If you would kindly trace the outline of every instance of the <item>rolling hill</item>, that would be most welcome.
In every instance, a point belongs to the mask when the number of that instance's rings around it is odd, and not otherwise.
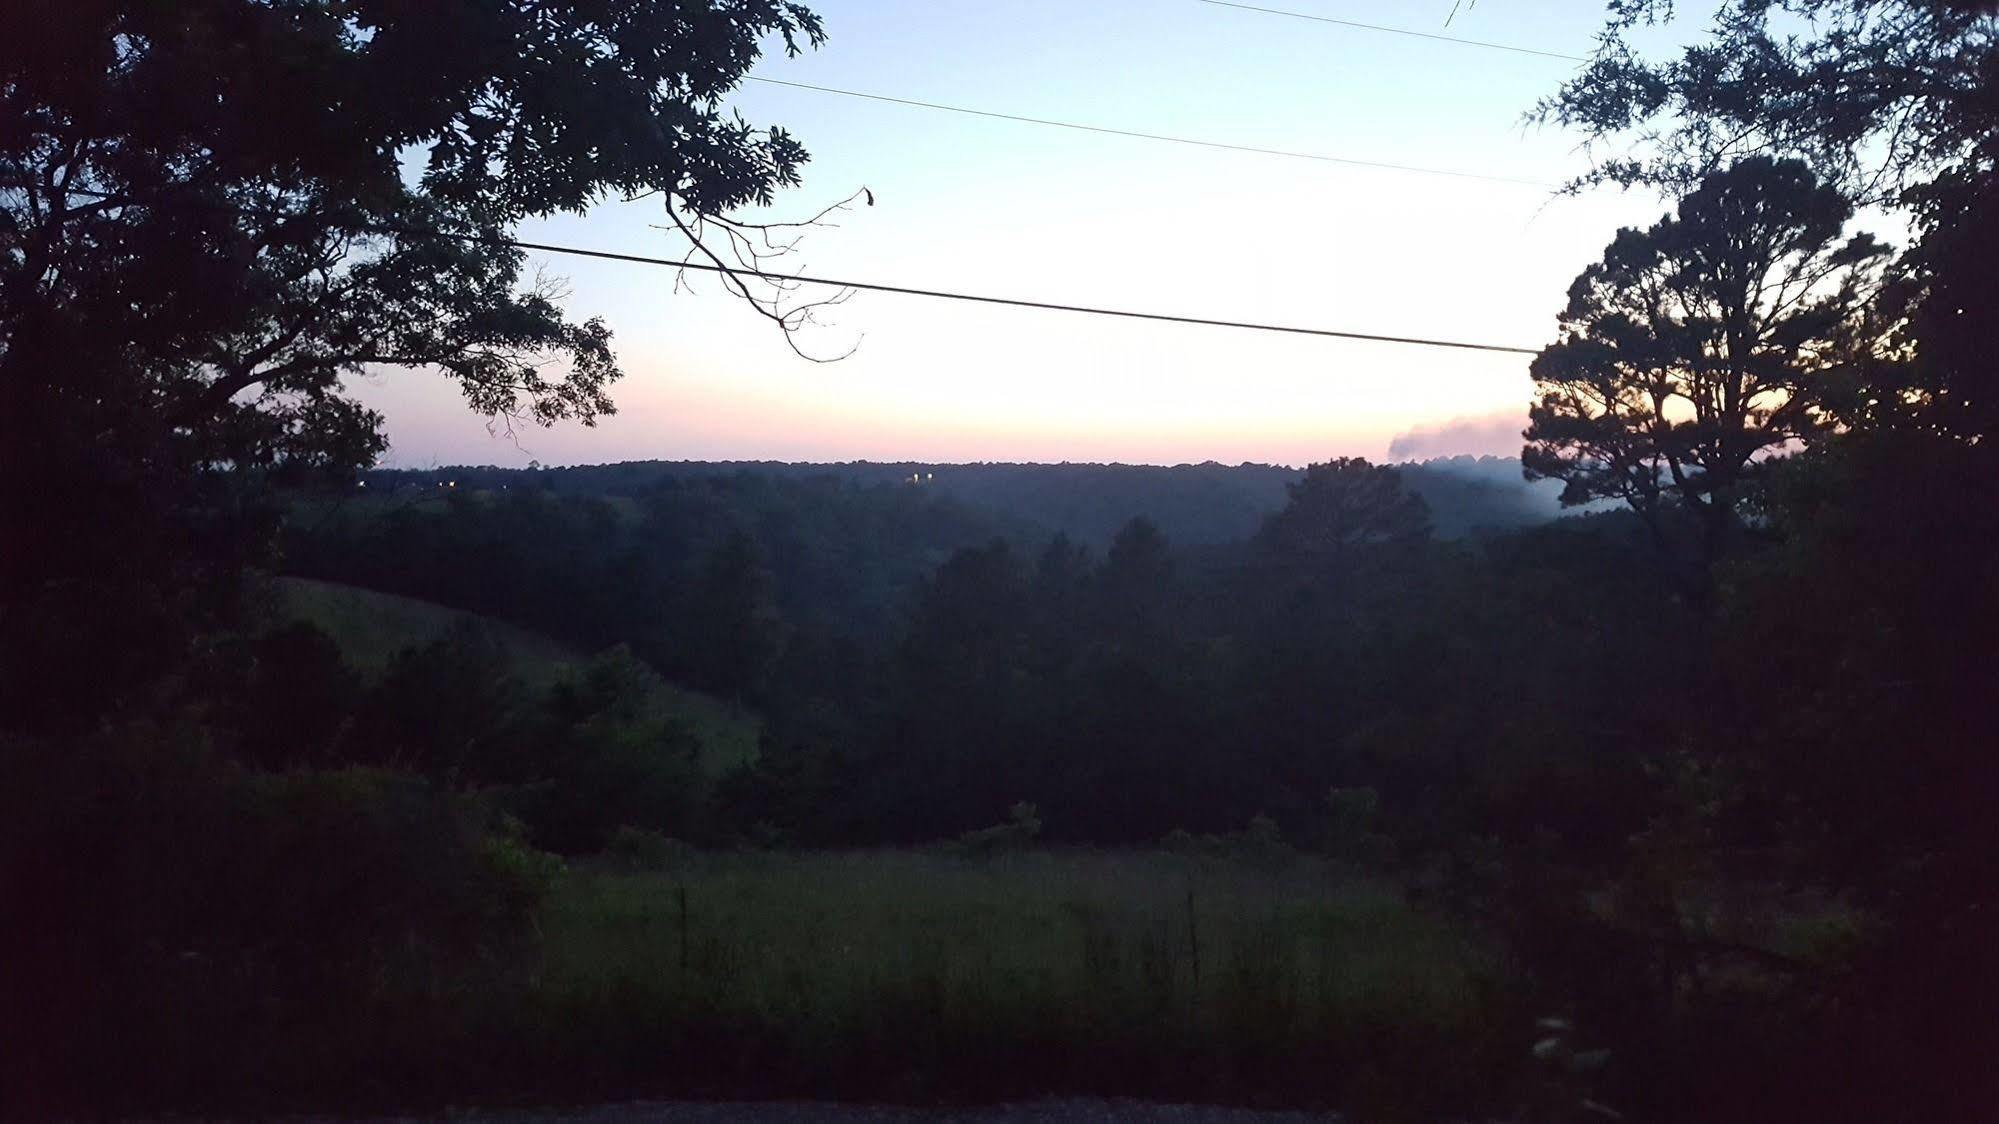
[[[469,623],[499,641],[511,655],[522,681],[543,688],[590,657],[546,636],[494,618],[453,609],[432,602],[328,581],[286,576],[271,579],[273,618],[283,621],[303,620],[322,629],[363,673],[379,673],[399,651],[432,643],[459,625]],[[662,715],[682,721],[702,743],[704,766],[714,774],[756,758],[762,722],[758,718],[708,694],[662,682],[654,700]]]

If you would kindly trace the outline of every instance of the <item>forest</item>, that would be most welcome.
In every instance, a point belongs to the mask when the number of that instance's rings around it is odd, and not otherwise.
[[[1555,341],[1534,357],[1520,457],[1266,465],[648,462],[568,467],[382,468],[382,421],[341,380],[386,365],[445,370],[474,412],[521,425],[596,420],[622,372],[605,323],[573,320],[507,237],[522,220],[651,190],[697,231],[798,183],[804,148],[717,108],[763,50],[814,50],[826,31],[804,6],[475,3],[448,18],[400,3],[202,0],[184,5],[93,3],[0,14],[0,391],[8,408],[0,640],[0,1117],[392,1114],[663,1099],[963,1105],[1071,1095],[1322,1110],[1356,1120],[1973,1121],[1990,1115],[1999,1011],[1999,356],[1991,320],[1999,249],[1999,14],[1962,0],[1733,0],[1684,52],[1651,59],[1626,41],[1670,4],[1610,4],[1597,53],[1532,113],[1545,126],[1643,142],[1590,175],[1669,194],[1656,222],[1622,230],[1561,298]],[[241,93],[283,80],[306,88],[245,112]],[[1861,230],[1893,214],[1896,245]]]

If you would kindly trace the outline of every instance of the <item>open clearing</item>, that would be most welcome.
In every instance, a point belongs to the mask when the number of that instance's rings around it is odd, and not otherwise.
[[[747,1093],[903,1103],[1015,1102],[1040,1096],[1127,1096],[1279,1106],[1462,1103],[1465,1089],[1520,1050],[1491,1019],[1491,957],[1455,927],[1412,906],[1396,888],[1307,855],[1201,856],[1155,851],[1033,850],[975,856],[938,851],[689,854],[646,871],[591,864],[569,869],[540,914],[541,957],[520,1044],[534,1067],[581,1067],[579,1089],[621,1087],[640,1095],[730,1100]]]
[[[270,578],[274,617],[307,621],[328,634],[350,662],[369,674],[379,674],[399,651],[439,641],[455,627],[470,626],[499,641],[513,659],[517,675],[530,686],[544,687],[590,658],[544,635],[494,618],[453,609],[433,602],[336,583],[291,576]],[[668,683],[659,684],[654,701],[662,714],[684,723],[701,742],[704,767],[717,774],[755,759],[762,723],[754,716],[710,695]]]

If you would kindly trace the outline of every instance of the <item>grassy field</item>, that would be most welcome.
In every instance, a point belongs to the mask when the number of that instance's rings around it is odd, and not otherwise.
[[[1303,854],[1061,850],[699,853],[668,848],[644,868],[603,859],[565,870],[539,912],[527,976],[450,987],[400,1014],[393,1034],[356,1048],[383,1088],[462,1090],[542,1102],[611,1096],[838,1098],[865,1101],[1003,1100],[1059,1094],[1335,1108],[1357,1116],[1474,1116],[1520,1071],[1532,1018],[1508,1004],[1493,957],[1459,929],[1412,906],[1398,888]],[[525,680],[547,683],[582,658],[542,635],[421,601],[305,579],[274,581],[279,614],[319,624],[363,669],[382,669],[399,649],[432,641],[467,619],[488,628],[514,652]],[[665,687],[660,705],[694,725],[714,766],[755,753],[756,725],[713,698]]]
[[[788,855],[695,855],[659,870],[571,869],[545,908],[530,1035],[541,1036],[532,1065],[561,1056],[579,1082],[665,1095],[787,1095],[928,1100],[1075,1093],[1336,1106],[1468,1108],[1524,1050],[1495,1011],[1489,958],[1451,927],[1414,909],[1388,884],[1350,878],[1309,857],[1274,865],[1150,852],[1031,851],[976,858],[901,851]]]
[[[513,658],[518,675],[531,686],[544,687],[588,657],[544,635],[500,621],[412,598],[311,579],[285,576],[271,579],[273,613],[280,619],[306,620],[326,632],[353,664],[368,672],[379,672],[399,650],[435,642],[456,626],[469,621],[500,641]],[[661,713],[684,722],[702,743],[704,765],[715,774],[756,758],[760,721],[712,696],[663,682],[657,690],[655,702]]]
[[[368,672],[379,672],[402,649],[433,643],[459,624],[474,623],[506,647],[523,679],[545,685],[579,661],[578,654],[547,637],[513,625],[422,600],[312,579],[286,576],[270,579],[279,616],[310,622],[331,636],[350,662]]]

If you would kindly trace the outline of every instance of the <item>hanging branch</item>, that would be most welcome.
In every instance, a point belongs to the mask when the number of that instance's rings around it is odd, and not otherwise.
[[[838,228],[828,218],[851,207],[858,199],[873,206],[873,193],[864,187],[806,219],[792,222],[755,223],[719,215],[683,212],[670,197],[664,208],[672,226],[655,226],[663,230],[676,230],[690,242],[682,263],[702,260],[714,267],[726,290],[745,301],[760,315],[778,326],[795,355],[816,363],[836,362],[853,354],[860,341],[836,356],[813,355],[800,346],[796,334],[808,326],[826,326],[817,313],[844,303],[854,295],[853,289],[841,288],[828,298],[801,302],[793,299],[806,283],[768,275],[769,265],[794,253],[806,234],[816,228]],[[676,275],[675,292],[692,290],[684,269]]]

